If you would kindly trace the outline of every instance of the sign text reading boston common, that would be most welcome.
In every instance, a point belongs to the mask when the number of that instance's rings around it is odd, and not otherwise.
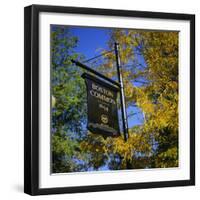
[[[115,137],[120,135],[119,127],[118,122],[117,96],[118,89],[115,87],[102,80],[87,73],[85,73],[81,76],[85,79],[87,88],[87,96],[88,118],[88,128],[92,133],[101,134],[106,137],[111,136]],[[95,110],[96,112],[93,111]]]

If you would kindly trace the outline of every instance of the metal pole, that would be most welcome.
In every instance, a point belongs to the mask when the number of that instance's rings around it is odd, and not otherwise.
[[[124,88],[123,83],[123,79],[121,70],[122,70],[120,58],[119,53],[119,44],[117,43],[115,43],[114,49],[115,47],[116,62],[117,70],[118,80],[120,84],[120,97],[121,105],[122,119],[124,134],[124,140],[127,141],[128,137],[128,128],[127,117],[125,101]]]

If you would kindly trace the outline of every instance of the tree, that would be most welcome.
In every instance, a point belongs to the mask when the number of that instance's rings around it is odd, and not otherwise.
[[[83,151],[94,153],[98,153],[98,159],[91,158],[91,163],[99,167],[106,162],[110,169],[126,169],[128,162],[130,168],[178,167],[178,32],[139,31],[122,29],[113,29],[110,34],[110,40],[107,42],[111,50],[115,41],[118,41],[121,47],[120,54],[123,67],[123,76],[124,80],[126,101],[127,107],[134,105],[141,109],[144,117],[143,124],[129,129],[129,139],[125,143],[122,137],[114,139],[110,137],[105,140],[99,136],[98,140],[95,135],[90,135],[90,140],[83,141],[81,145]],[[105,55],[104,59],[105,63],[99,67],[107,72],[107,76],[112,77],[117,74],[114,70],[115,60],[115,55],[111,53]]]
[[[81,153],[79,150],[79,141],[85,134],[82,126],[85,122],[86,118],[86,108],[85,104],[86,99],[85,88],[84,82],[81,77],[81,70],[76,68],[72,66],[71,59],[76,59],[81,56],[75,53],[74,49],[78,41],[78,39],[71,34],[69,29],[63,26],[51,25],[51,80],[52,110],[51,109],[52,117],[51,121],[52,145],[52,172],[56,173],[63,172],[67,172],[79,170],[81,163],[77,161],[81,158]]]
[[[86,130],[87,111],[86,102],[86,90],[84,81],[81,77],[82,71],[71,64],[71,59],[77,59],[81,60],[83,56],[77,54],[74,49],[78,43],[78,39],[71,34],[69,29],[65,27],[52,25],[51,28],[51,71],[52,116],[51,130],[52,136],[52,148],[53,172],[69,172],[95,170],[108,169],[112,170],[148,168],[165,167],[174,167],[178,166],[178,32],[171,32],[145,31],[121,29],[112,29],[109,36],[108,46],[111,50],[115,41],[118,41],[120,45],[120,53],[123,69],[123,77],[125,89],[126,106],[129,111],[134,107],[138,109],[143,118],[143,122],[136,126],[129,128],[129,135],[127,143],[122,137],[114,138],[105,138],[100,135],[94,134]],[[115,54],[111,52],[104,55],[103,59],[95,69],[105,73],[108,77],[112,78],[116,77],[115,62]],[[138,114],[131,111],[129,116]]]

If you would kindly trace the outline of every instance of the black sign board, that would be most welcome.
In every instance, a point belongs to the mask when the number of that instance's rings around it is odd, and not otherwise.
[[[117,99],[117,93],[119,89],[96,77],[86,73],[85,72],[82,76],[85,80],[87,88],[87,96],[88,118],[88,122],[87,127],[92,133],[99,134],[103,135],[104,137],[113,136],[111,137],[116,137],[120,135],[118,118]]]

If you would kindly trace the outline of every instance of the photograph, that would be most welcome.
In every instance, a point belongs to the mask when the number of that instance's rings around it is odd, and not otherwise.
[[[179,54],[179,31],[139,29],[80,26],[74,26],[50,24],[50,65],[51,73],[50,77],[51,103],[51,127],[50,131],[51,139],[51,157],[50,168],[52,174],[83,172],[88,173],[100,171],[130,170],[160,168],[179,168]]]
[[[107,9],[36,5],[32,5],[25,8],[25,66],[25,93],[24,98],[25,119],[28,119],[24,129],[24,165],[24,177],[25,193],[33,195],[87,192],[135,189],[195,185],[195,179],[195,20],[195,16],[191,14],[166,13]]]

